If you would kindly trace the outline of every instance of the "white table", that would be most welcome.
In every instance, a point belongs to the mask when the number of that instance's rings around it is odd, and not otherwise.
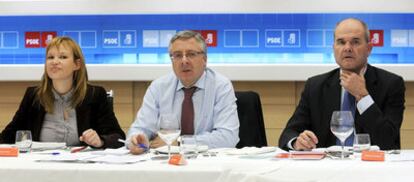
[[[136,181],[164,181],[173,182],[177,181],[181,182],[190,181],[205,182],[220,181],[239,181],[243,182],[264,181],[367,181],[414,181],[414,161],[398,162],[366,162],[359,159],[347,160],[334,160],[326,158],[322,160],[314,161],[283,159],[285,160],[263,159],[242,159],[236,156],[224,156],[201,158],[194,160],[189,160],[187,165],[183,166],[177,166],[169,165],[161,161],[148,161],[131,164],[125,164],[75,163],[35,162],[34,160],[44,157],[44,155],[26,154],[22,154],[17,157],[0,157],[0,181],[15,182],[53,181],[66,182],[85,181],[89,182]],[[414,150],[410,151],[402,151],[402,153],[410,154],[414,155]]]

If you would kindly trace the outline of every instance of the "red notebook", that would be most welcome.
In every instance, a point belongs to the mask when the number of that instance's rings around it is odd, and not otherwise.
[[[290,151],[289,154],[290,154],[290,158],[292,159],[309,160],[318,160],[322,159],[327,155],[323,152],[317,151]]]
[[[0,147],[0,157],[17,157],[19,152],[18,148],[12,147]]]
[[[384,161],[385,159],[385,155],[384,151],[362,151],[362,154],[361,159],[364,161]]]

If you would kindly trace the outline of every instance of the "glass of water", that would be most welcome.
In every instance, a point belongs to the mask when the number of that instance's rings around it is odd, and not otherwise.
[[[158,122],[159,122],[159,131],[157,132],[159,137],[167,144],[168,148],[168,158],[172,157],[171,156],[171,146],[174,141],[180,136],[181,130],[180,128],[181,126],[179,121],[175,115],[161,115]]]
[[[369,134],[365,134],[366,133],[362,134],[356,134],[354,138],[353,149],[354,152],[361,152],[365,150],[369,150],[370,148],[370,138]]]
[[[31,147],[32,143],[32,138],[31,131],[29,130],[19,130],[16,132],[16,136],[15,143],[19,150],[19,152],[23,153],[30,152]]]
[[[190,159],[197,158],[198,152],[198,146],[196,140],[196,136],[194,135],[182,135],[180,138],[180,153],[186,157],[188,159]]]
[[[341,155],[341,159],[344,159],[344,148],[345,140],[351,135],[354,130],[354,120],[351,112],[349,111],[334,111],[332,115],[330,124],[330,128],[333,134],[340,140],[342,148]]]

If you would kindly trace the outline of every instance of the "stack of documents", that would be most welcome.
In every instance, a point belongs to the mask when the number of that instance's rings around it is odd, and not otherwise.
[[[103,150],[91,151],[71,153],[67,151],[62,151],[58,154],[56,150],[50,154],[54,155],[47,155],[36,161],[39,162],[64,162],[87,163],[98,163],[121,164],[128,164],[148,160],[149,158],[148,154],[139,155],[135,155],[129,154],[129,150],[123,147],[116,149],[107,149]],[[43,153],[46,154],[48,153]]]
[[[239,149],[235,149],[225,150],[224,153],[228,155],[254,155],[268,153],[276,151],[277,148],[275,147],[260,147],[262,148],[254,147],[246,147]]]
[[[408,153],[394,154],[387,154],[386,157],[386,161],[397,162],[401,162],[408,161],[413,162],[414,160],[414,153],[410,152],[406,152]]]
[[[115,155],[119,156],[121,155],[125,155],[129,154],[129,150],[125,147],[120,147],[122,148],[114,149],[108,148],[104,150],[92,151],[91,153],[95,155]]]
[[[53,150],[58,149],[65,149],[66,147],[66,143],[64,142],[32,142],[32,143],[31,149],[34,151]]]

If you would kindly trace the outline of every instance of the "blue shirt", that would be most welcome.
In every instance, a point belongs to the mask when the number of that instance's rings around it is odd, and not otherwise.
[[[236,99],[233,87],[229,79],[210,69],[206,68],[203,74],[195,84],[197,88],[192,98],[194,107],[194,134],[199,145],[207,145],[211,148],[226,147],[235,147],[239,140],[238,134],[239,130],[239,121],[237,111]],[[177,119],[181,117],[182,102],[184,98],[183,84],[178,79],[174,73],[169,74],[153,81],[147,90],[141,107],[133,124],[132,124],[128,133],[128,140],[133,135],[141,133],[146,135],[150,139],[154,138],[159,128],[157,125],[158,119],[160,115],[175,115]]]

